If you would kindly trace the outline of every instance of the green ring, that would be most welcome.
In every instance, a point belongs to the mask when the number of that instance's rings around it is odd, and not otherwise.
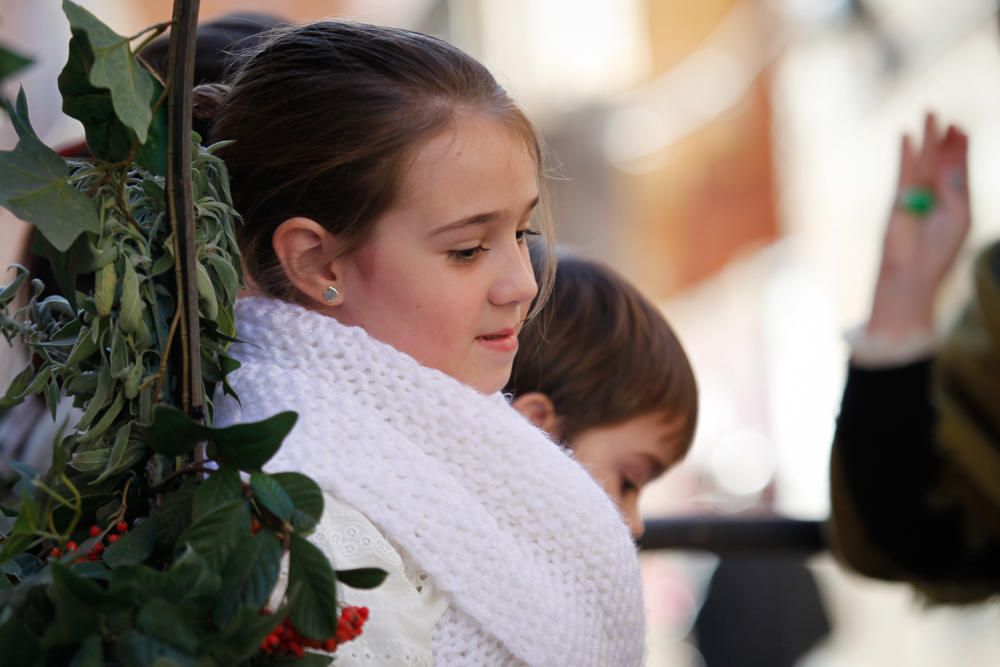
[[[917,217],[923,217],[932,211],[936,204],[936,200],[933,192],[927,188],[917,187],[911,187],[904,190],[900,195],[899,208]]]

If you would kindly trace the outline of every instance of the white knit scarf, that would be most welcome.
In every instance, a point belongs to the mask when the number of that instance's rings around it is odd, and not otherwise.
[[[267,469],[304,471],[325,489],[361,511],[422,570],[430,574],[447,599],[518,659],[532,666],[640,665],[644,654],[643,608],[635,548],[616,508],[584,470],[512,408],[501,394],[486,396],[370,337],[362,328],[343,326],[334,319],[292,304],[263,298],[246,298],[237,303],[238,337],[254,345],[234,345],[233,352],[243,366],[230,377],[243,405],[229,399],[217,402],[216,424],[260,420],[286,408],[299,412],[299,421]],[[483,664],[472,645],[458,648],[464,664]]]

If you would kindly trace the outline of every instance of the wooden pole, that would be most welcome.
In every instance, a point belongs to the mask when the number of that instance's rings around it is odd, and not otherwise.
[[[168,212],[174,234],[178,306],[180,310],[181,382],[178,392],[182,409],[195,419],[202,419],[204,401],[201,374],[200,333],[196,279],[196,260],[194,210],[191,177],[192,151],[192,95],[199,0],[175,0],[168,58],[168,168],[166,180]]]

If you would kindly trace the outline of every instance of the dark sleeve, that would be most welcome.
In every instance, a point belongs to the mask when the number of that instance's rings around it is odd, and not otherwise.
[[[835,436],[833,456],[838,459],[839,471],[834,480],[851,507],[850,518],[845,511],[837,517],[838,503],[834,503],[834,524],[852,521],[859,523],[851,528],[899,569],[899,578],[918,577],[922,579],[937,580],[961,577],[966,564],[961,517],[955,509],[940,509],[932,503],[932,492],[944,471],[944,465],[934,444],[935,411],[931,398],[932,360],[923,360],[903,366],[881,369],[850,367]]]

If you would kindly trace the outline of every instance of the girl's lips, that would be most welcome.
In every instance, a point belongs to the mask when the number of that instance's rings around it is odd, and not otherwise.
[[[489,349],[494,351],[507,353],[516,352],[518,348],[518,340],[516,330],[509,329],[477,337],[476,341]]]

